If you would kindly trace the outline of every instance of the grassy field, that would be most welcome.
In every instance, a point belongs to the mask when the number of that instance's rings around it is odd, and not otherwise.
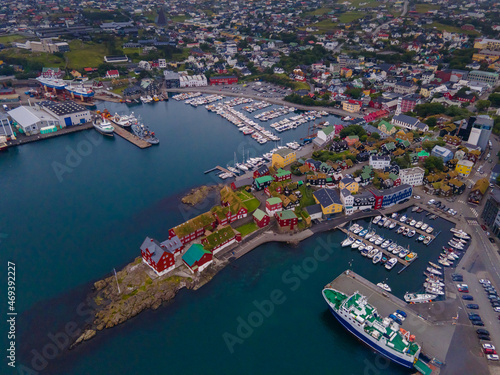
[[[258,229],[258,226],[253,221],[236,228],[237,231],[241,233],[242,237],[244,237],[249,234],[253,232]]]
[[[149,11],[151,12],[144,12],[143,14],[149,22],[154,23],[156,19],[157,15],[158,14],[154,11]]]
[[[0,43],[5,44],[11,43],[14,42],[22,42],[27,40],[27,38],[23,36],[16,34],[13,34],[9,35],[4,35],[0,36]]]
[[[340,22],[343,23],[349,23],[353,21],[363,17],[365,14],[362,12],[354,11],[352,12],[347,12],[342,14],[338,17]]]
[[[183,22],[187,19],[189,18],[186,16],[174,16],[169,18],[174,22]]]
[[[299,191],[301,192],[302,196],[302,197],[300,201],[300,207],[305,207],[316,204],[316,202],[314,199],[311,189],[303,185],[299,187]]]
[[[433,4],[416,4],[415,8],[418,13],[425,13],[432,10],[437,10],[441,7],[439,5]]]
[[[328,13],[333,10],[330,8],[320,8],[306,13],[303,15],[310,16],[320,16]]]
[[[258,199],[254,198],[253,199],[244,201],[243,203],[247,209],[249,213],[254,211],[259,207],[260,203],[260,202]]]
[[[10,48],[12,49],[7,49],[0,52],[0,60],[2,57],[14,57],[28,59],[35,62],[40,62],[46,67],[54,67],[65,68],[65,61],[59,57],[49,53],[40,53],[42,52],[31,53],[30,51],[14,48]]]
[[[96,67],[100,64],[104,63],[104,56],[108,53],[105,44],[88,43],[84,43],[78,40],[70,41],[70,52],[68,52],[64,55],[68,58],[68,67],[75,69],[82,69],[86,67]]]
[[[333,30],[333,29],[338,25],[330,20],[324,20],[310,25],[308,26],[312,27],[316,27],[318,28],[320,32],[325,32]]]
[[[308,83],[306,82],[294,82],[294,90],[300,90],[304,89],[306,90],[310,90],[310,87]]]
[[[360,8],[364,8],[368,7],[377,6],[377,1],[375,0],[348,0],[351,4],[351,6],[359,7]]]
[[[477,31],[463,30],[458,27],[443,24],[435,22],[434,22],[430,25],[423,25],[424,28],[434,28],[434,27],[438,30],[442,31],[446,31],[456,33],[464,33],[470,35],[476,35],[480,34]]]

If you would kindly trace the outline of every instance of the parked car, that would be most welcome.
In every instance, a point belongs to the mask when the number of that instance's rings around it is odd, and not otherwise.
[[[481,340],[490,341],[491,339],[489,335],[479,334],[478,335],[478,339]]]
[[[414,199],[420,199],[421,197],[417,195],[416,196],[415,194]]]
[[[433,199],[432,199],[428,201],[429,206],[430,205],[435,204],[435,200]]]
[[[488,360],[497,361],[499,360],[499,356],[495,354],[487,354],[486,357]]]
[[[481,225],[481,228],[484,230],[482,231],[487,231],[487,227],[485,225]]]
[[[495,240],[491,237],[490,237],[487,239],[491,242],[489,243],[495,243]]]
[[[485,349],[483,350],[485,354],[494,355],[498,354],[497,353],[495,350],[491,349]]]
[[[495,350],[495,346],[489,343],[484,343],[483,345],[482,343],[482,348],[485,349],[490,349]]]
[[[489,331],[488,331],[485,329],[478,329],[477,328],[476,333],[481,334],[489,335],[490,334]]]
[[[479,320],[481,319],[480,315],[479,315],[475,313],[468,313],[468,318],[471,320]]]
[[[407,316],[406,312],[405,312],[401,310],[396,310],[396,314],[397,313],[402,316],[406,318]]]
[[[393,314],[390,314],[389,317],[391,319],[400,325],[402,325],[402,321],[397,317]]]
[[[473,299],[474,298],[470,295],[463,295],[462,298],[463,300],[467,300],[472,301]]]
[[[481,320],[472,320],[471,323],[475,326],[484,326],[484,322]]]
[[[468,304],[465,306],[469,309],[475,309],[475,310],[479,309],[479,306],[476,304]]]
[[[479,283],[484,284],[482,285],[486,284],[491,285],[491,281],[487,279],[479,279]]]
[[[461,276],[456,276],[451,278],[453,279],[451,280],[458,282],[463,282],[463,277]]]
[[[495,308],[494,306],[494,312],[500,313],[500,306],[496,306]]]

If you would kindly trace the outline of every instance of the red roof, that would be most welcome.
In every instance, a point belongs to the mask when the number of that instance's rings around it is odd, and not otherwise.
[[[114,75],[119,75],[119,74],[118,70],[109,70],[111,71],[107,71],[107,75],[109,76]]]

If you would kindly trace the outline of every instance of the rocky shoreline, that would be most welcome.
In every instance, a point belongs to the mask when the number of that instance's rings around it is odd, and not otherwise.
[[[220,190],[225,185],[220,184],[216,185],[204,185],[193,189],[186,195],[181,199],[182,203],[192,206],[194,206],[204,201],[212,190]]]
[[[70,347],[70,349],[94,337],[99,331],[116,326],[132,318],[147,309],[157,309],[165,302],[172,300],[181,288],[186,288],[196,290],[212,279],[228,262],[222,261],[215,262],[200,275],[189,274],[186,267],[181,267],[173,274],[169,274],[159,277],[138,257],[131,263],[115,274],[94,283],[94,290],[88,297],[88,303],[94,307],[94,315],[93,322],[86,327],[81,334]]]

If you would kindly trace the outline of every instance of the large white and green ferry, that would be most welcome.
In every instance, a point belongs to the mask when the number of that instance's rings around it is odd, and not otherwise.
[[[372,348],[389,359],[399,364],[408,368],[413,368],[415,363],[418,359],[421,348],[417,343],[413,342],[414,338],[410,333],[400,329],[399,324],[387,317],[381,317],[378,313],[375,307],[369,304],[366,297],[362,295],[357,291],[350,296],[327,286],[323,289],[322,293],[332,313],[339,322],[350,332]]]

